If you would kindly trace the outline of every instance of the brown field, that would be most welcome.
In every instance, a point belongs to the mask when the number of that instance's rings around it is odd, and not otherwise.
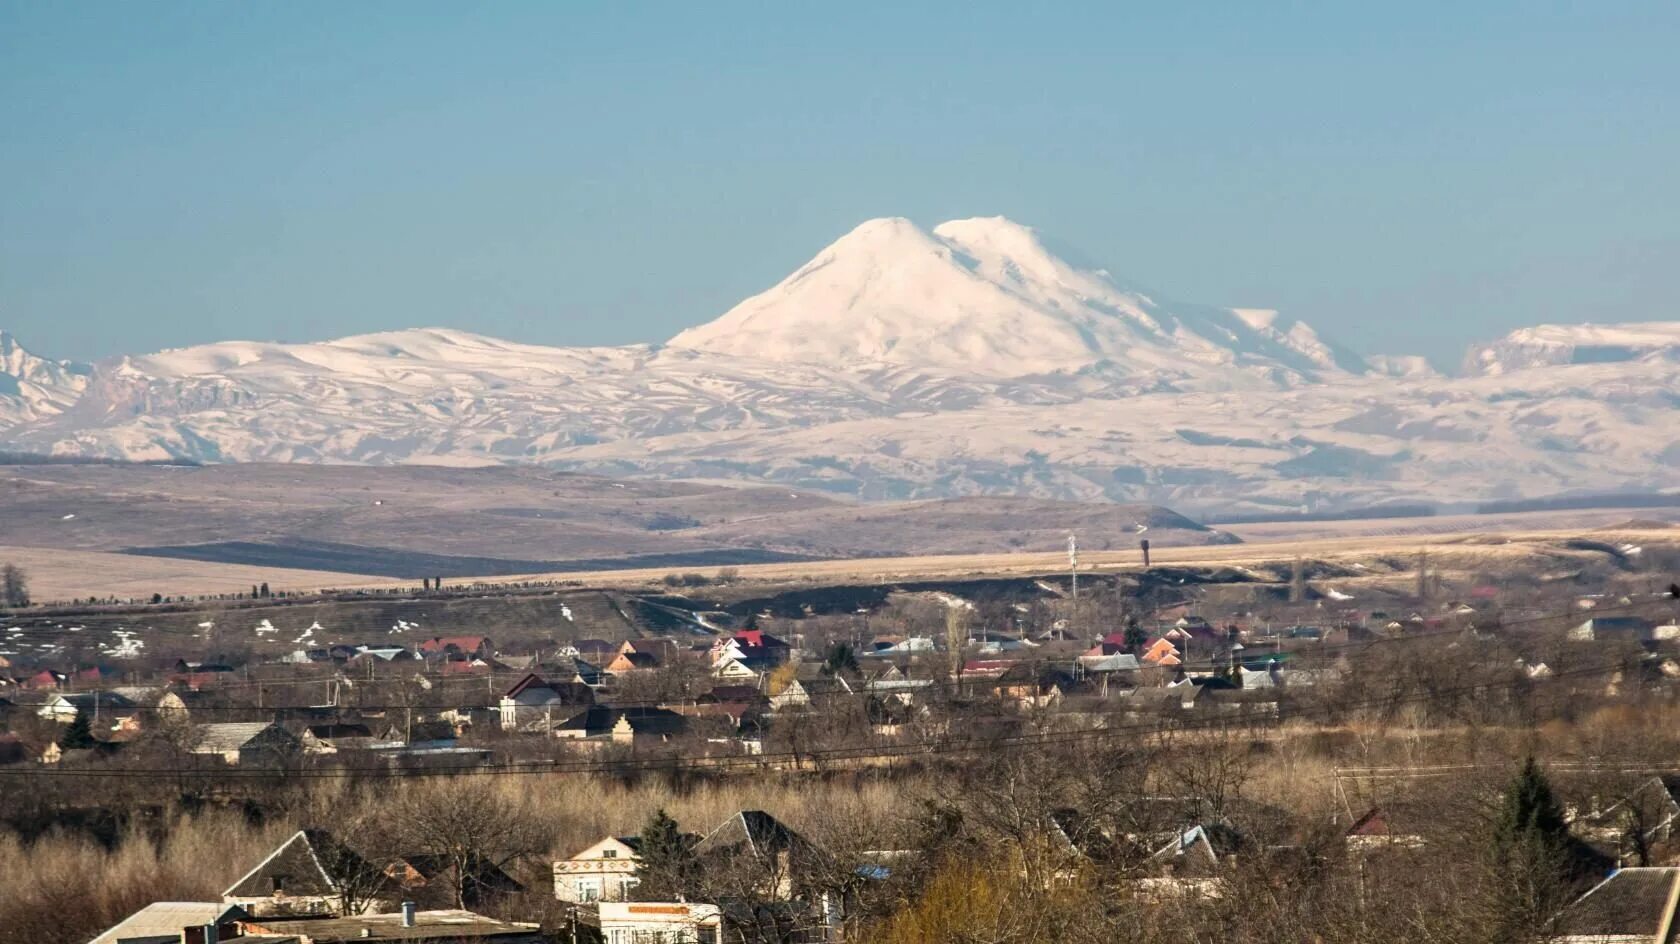
[[[1212,546],[1153,548],[1152,567],[1274,567],[1302,558],[1346,567],[1356,573],[1382,559],[1390,572],[1411,567],[1420,553],[1427,553],[1429,568],[1445,573],[1484,572],[1491,576],[1521,570],[1543,577],[1604,561],[1605,551],[1568,545],[1583,540],[1609,545],[1632,544],[1652,553],[1680,551],[1680,529],[1654,528],[1588,531],[1573,530],[1485,533],[1374,535]],[[713,579],[726,572],[741,582],[839,584],[897,582],[902,580],[1050,575],[1068,572],[1066,553],[1017,553],[866,558],[699,569],[695,571]],[[485,584],[523,580],[565,579],[593,586],[630,588],[656,585],[673,572],[671,568],[612,570],[484,579]],[[1080,552],[1080,572],[1102,574],[1143,571],[1139,551]]]
[[[1351,573],[1337,583],[1356,584],[1407,568],[1420,552],[1427,552],[1431,567],[1445,574],[1523,572],[1541,577],[1604,560],[1604,551],[1567,547],[1568,542],[1585,539],[1610,545],[1630,544],[1656,552],[1680,552],[1680,529],[1650,527],[1620,530],[1556,530],[1497,533],[1467,532],[1457,533],[1369,534],[1192,547],[1155,547],[1151,553],[1154,567],[1277,567],[1299,557],[1356,570],[1371,567],[1369,578]],[[0,562],[15,562],[29,573],[32,594],[39,603],[91,597],[144,598],[156,593],[173,596],[238,593],[264,581],[277,591],[390,587],[412,585],[416,581],[308,570],[215,563],[100,552],[0,546]],[[1066,574],[1067,556],[1059,551],[887,557],[748,565],[730,568],[639,568],[478,578],[473,582],[489,585],[548,580],[615,588],[656,587],[673,572],[696,572],[713,579],[726,572],[745,583],[877,583],[909,580]],[[1080,572],[1105,574],[1141,571],[1139,551],[1081,551]],[[1384,558],[1390,566],[1370,566]]]
[[[364,586],[392,585],[404,582],[327,572],[204,562],[103,552],[0,545],[0,563],[14,563],[27,572],[31,596],[38,602],[57,602],[91,597],[146,598],[157,592],[167,596],[248,593],[253,585],[268,583],[273,590],[300,590],[353,585]]]

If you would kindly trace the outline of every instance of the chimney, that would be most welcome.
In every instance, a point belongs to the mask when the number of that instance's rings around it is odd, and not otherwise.
[[[402,926],[406,928],[411,928],[415,926],[416,910],[416,906],[414,902],[410,901],[406,901],[401,903]]]

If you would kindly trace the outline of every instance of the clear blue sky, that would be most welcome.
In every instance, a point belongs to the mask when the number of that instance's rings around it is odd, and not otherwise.
[[[1003,214],[1030,224],[1166,296],[1207,303],[1280,308],[1365,351],[1422,352],[1453,362],[1466,344],[1530,322],[1680,318],[1680,3],[1505,2],[1132,4],[913,3],[58,3],[0,0],[0,321],[32,349],[78,359],[228,338],[303,340],[398,327],[445,325],[546,344],[658,341],[766,287],[863,218],[902,214],[929,226],[951,217]]]

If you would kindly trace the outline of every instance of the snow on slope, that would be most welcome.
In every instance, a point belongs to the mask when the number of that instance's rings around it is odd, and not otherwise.
[[[1680,322],[1650,322],[1610,325],[1587,324],[1573,325],[1541,325],[1517,330],[1492,343],[1471,349],[1465,361],[1465,373],[1495,375],[1534,367],[1582,364],[1625,362],[1648,357],[1680,357]]]
[[[86,388],[91,368],[70,362],[46,360],[25,350],[8,331],[0,331],[0,423],[11,424],[26,422],[60,413],[76,402]]]
[[[836,242],[779,285],[661,347],[555,348],[518,344],[444,328],[389,332],[310,344],[229,342],[123,358],[92,371],[33,357],[2,335],[0,413],[3,447],[114,458],[386,463],[536,462],[598,473],[765,480],[876,499],[981,494],[1146,501],[1191,510],[1326,509],[1389,501],[1502,499],[1580,490],[1680,488],[1680,360],[1680,325],[1545,327],[1522,330],[1476,353],[1473,377],[1443,378],[1416,357],[1358,359],[1274,311],[1167,304],[1047,248],[1034,231],[1002,219],[955,220],[927,232],[904,220],[872,220]]]
[[[1294,379],[1361,368],[1359,359],[1334,349],[1303,324],[1279,327],[1275,313],[1163,305],[1141,292],[1120,286],[1103,270],[1079,269],[1049,252],[1032,229],[1000,217],[946,222],[928,233],[902,217],[867,221],[828,247],[778,285],[747,300],[713,322],[678,334],[669,346],[771,361],[864,365],[887,363],[959,369],[971,376],[1008,377],[1071,371],[1106,362],[1126,373],[1213,377],[1232,367],[1274,368],[1274,379]]]

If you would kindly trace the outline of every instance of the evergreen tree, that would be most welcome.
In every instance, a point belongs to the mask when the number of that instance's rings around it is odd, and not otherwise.
[[[1124,631],[1124,643],[1127,650],[1135,654],[1139,653],[1147,645],[1148,635],[1139,624],[1134,616],[1128,616]]]
[[[824,674],[831,676],[839,675],[843,672],[856,673],[861,671],[851,644],[841,642],[833,645],[826,656],[823,668]]]
[[[7,563],[0,570],[0,593],[4,598],[5,605],[9,607],[27,607],[30,603],[27,575],[14,564]]]
[[[1490,876],[1494,884],[1489,900],[1498,909],[1494,919],[1495,941],[1526,941],[1568,901],[1571,876],[1575,866],[1575,846],[1561,808],[1547,779],[1531,756],[1503,792],[1492,832]]]
[[[78,711],[74,718],[59,741],[59,747],[66,750],[92,748],[95,743],[90,720],[85,713]]]
[[[688,900],[692,896],[698,875],[690,838],[684,835],[676,821],[661,807],[645,824],[639,835],[638,860],[635,875],[638,882],[634,892],[636,898],[646,901]]]
[[[263,582],[260,587],[260,593],[261,597],[266,598],[271,597],[269,585],[265,582]]]

